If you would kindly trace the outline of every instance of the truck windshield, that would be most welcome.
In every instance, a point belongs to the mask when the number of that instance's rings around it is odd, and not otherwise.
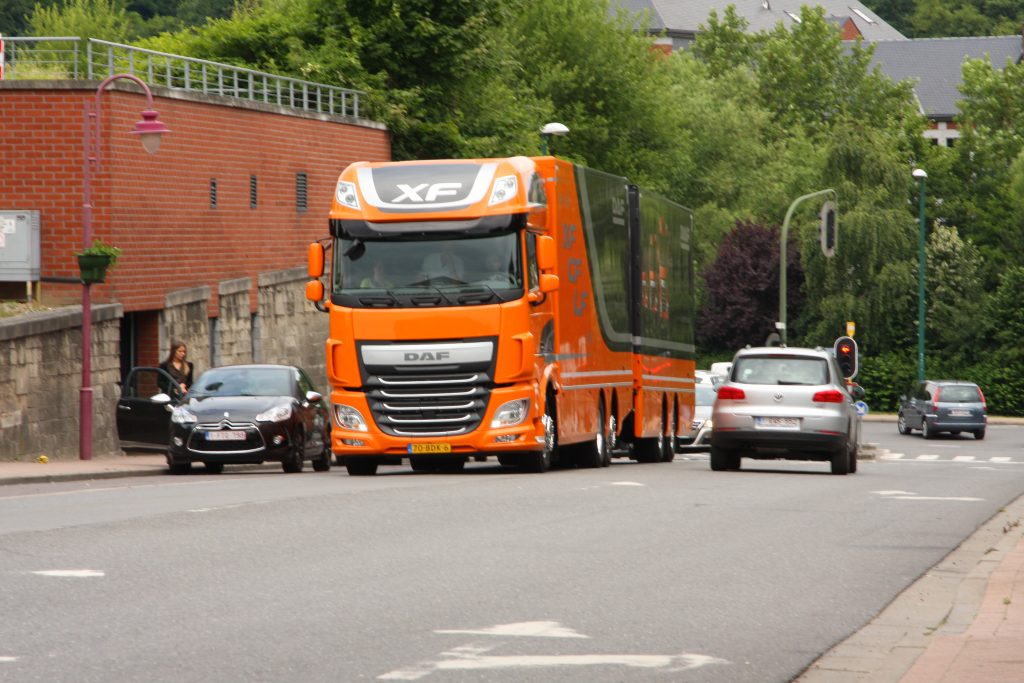
[[[332,279],[332,302],[351,307],[413,307],[478,305],[514,300],[523,294],[523,280],[519,232],[478,237],[423,240],[363,240],[356,238],[335,239]]]

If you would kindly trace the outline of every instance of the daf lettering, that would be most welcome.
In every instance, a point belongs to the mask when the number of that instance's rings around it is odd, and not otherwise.
[[[402,193],[394,199],[394,203],[402,202],[406,200],[419,203],[436,201],[439,197],[456,195],[462,186],[462,183],[452,182],[444,182],[431,184],[425,183],[414,186],[403,184],[398,184],[397,187]],[[425,189],[425,194],[421,194]]]
[[[433,352],[428,351],[424,352],[404,352],[404,360],[407,362],[417,362],[440,361],[450,359],[450,352],[446,351],[441,351]]]

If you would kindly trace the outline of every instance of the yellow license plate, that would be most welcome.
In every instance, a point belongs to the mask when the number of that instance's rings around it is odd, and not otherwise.
[[[451,453],[451,445],[447,443],[424,443],[420,444],[408,444],[408,453],[413,454],[426,454],[447,453]]]

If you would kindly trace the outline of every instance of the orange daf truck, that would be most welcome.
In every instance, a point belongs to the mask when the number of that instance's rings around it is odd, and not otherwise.
[[[469,461],[495,457],[502,465],[540,473],[553,466],[606,467],[612,457],[630,457],[643,463],[673,460],[677,436],[690,432],[694,401],[692,211],[618,177],[550,157],[353,163],[340,174],[330,214],[330,237],[310,245],[306,296],[330,316],[325,363],[331,388],[332,450],[351,475],[373,475],[380,464],[401,464],[405,457],[416,471],[458,471]]]

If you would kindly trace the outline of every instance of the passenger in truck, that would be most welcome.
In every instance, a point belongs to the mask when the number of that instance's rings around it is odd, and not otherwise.
[[[425,275],[430,278],[448,278],[460,281],[464,281],[464,270],[462,260],[455,252],[452,243],[444,243],[438,251],[429,255],[424,259],[422,268]]]
[[[360,283],[360,288],[390,289],[395,285],[387,278],[383,261],[378,260],[373,263],[371,275],[362,279]]]

